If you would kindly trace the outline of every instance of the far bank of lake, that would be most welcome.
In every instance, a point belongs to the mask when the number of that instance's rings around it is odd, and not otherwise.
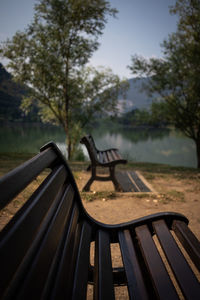
[[[97,147],[101,149],[112,147],[118,148],[124,157],[130,161],[160,163],[176,166],[196,167],[197,162],[196,157],[196,151],[194,142],[186,137],[181,133],[179,131],[167,129],[131,128],[112,128],[98,127],[90,130],[95,140]],[[43,126],[40,124],[20,124],[16,123],[14,124],[2,125],[0,129],[0,153],[16,152],[21,153],[37,153],[42,145],[50,141],[54,141],[59,147],[66,155],[66,148],[65,144],[66,140],[65,134],[61,128],[50,126]],[[81,145],[81,146],[86,157],[88,157],[85,147]]]

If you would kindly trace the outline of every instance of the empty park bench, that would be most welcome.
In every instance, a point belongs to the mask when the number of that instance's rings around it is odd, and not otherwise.
[[[200,297],[200,287],[198,279],[200,268],[200,243],[188,227],[188,221],[186,217],[177,213],[159,213],[117,225],[107,225],[94,220],[84,209],[75,181],[68,165],[61,153],[54,143],[50,143],[41,148],[41,152],[33,158],[14,169],[0,179],[0,207],[3,208],[31,183],[41,174],[46,177],[42,181],[37,178],[38,186],[29,196],[25,203],[2,230],[0,236],[0,299],[18,299],[22,300],[33,299],[54,299],[58,300],[67,299],[86,299],[88,284],[93,284],[93,295],[94,299],[110,300],[115,298],[115,286],[126,285],[128,290],[129,299],[189,299],[194,300]],[[119,244],[123,265],[113,268],[112,262],[115,258],[111,250],[113,244]],[[94,260],[92,256],[91,245],[95,245]]]
[[[122,188],[119,182],[116,177],[115,170],[115,166],[118,164],[123,164],[127,163],[127,160],[123,159],[120,154],[118,150],[119,149],[113,148],[105,150],[98,150],[91,135],[87,135],[82,138],[80,142],[86,146],[91,162],[91,164],[88,169],[89,171],[91,168],[91,176],[87,183],[86,184],[83,189],[83,191],[89,191],[90,187],[94,180],[102,181],[106,181],[111,180],[113,183],[116,191],[122,191]],[[108,168],[109,170],[109,176],[101,176],[97,175],[97,168],[98,166]]]

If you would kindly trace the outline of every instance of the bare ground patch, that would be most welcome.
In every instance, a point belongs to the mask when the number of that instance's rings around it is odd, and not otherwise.
[[[147,181],[151,184],[156,193],[115,193],[112,182],[94,182],[91,187],[91,192],[85,193],[81,192],[82,197],[85,208],[93,217],[102,222],[114,224],[124,222],[150,214],[165,211],[170,211],[182,213],[190,220],[189,224],[194,233],[200,238],[200,174],[195,174],[190,179],[180,174],[148,174],[144,172],[142,174]],[[89,177],[89,172],[82,171],[75,174],[80,192]]]

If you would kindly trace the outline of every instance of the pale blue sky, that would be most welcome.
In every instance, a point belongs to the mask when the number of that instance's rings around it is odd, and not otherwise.
[[[131,55],[138,54],[148,57],[156,56],[157,57],[162,57],[162,54],[160,44],[162,43],[163,39],[167,37],[169,33],[174,32],[176,28],[177,17],[169,14],[168,6],[174,4],[176,0],[110,0],[112,6],[118,9],[119,11],[117,18],[109,18],[105,28],[103,36],[99,40],[101,44],[98,50],[94,54],[90,63],[95,66],[102,65],[109,67],[117,74],[121,77],[131,78],[133,76],[127,67],[130,63]],[[24,30],[33,18],[34,10],[34,4],[37,0],[0,0],[0,41],[4,41],[7,37],[11,38],[17,30]]]

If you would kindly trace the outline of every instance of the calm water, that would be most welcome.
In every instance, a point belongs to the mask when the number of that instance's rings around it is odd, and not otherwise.
[[[122,130],[114,129],[97,128],[92,130],[95,141],[99,149],[114,147],[119,148],[124,157],[131,161],[146,162],[161,163],[180,166],[196,167],[196,154],[195,145],[193,141],[185,137],[180,133],[176,131],[172,131],[165,129],[158,129],[154,130],[146,129],[120,129]],[[52,141],[56,142],[63,152],[66,153],[65,140],[65,134],[61,129],[54,127],[48,127],[37,125],[26,125],[28,126],[18,124],[14,126],[1,126],[0,131],[0,153],[5,152],[22,152],[37,153],[40,147],[47,142],[52,140]],[[84,146],[83,147],[84,154],[87,156],[87,152]]]

